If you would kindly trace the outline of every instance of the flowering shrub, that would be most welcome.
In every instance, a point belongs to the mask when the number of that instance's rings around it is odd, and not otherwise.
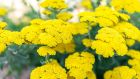
[[[84,7],[85,11],[81,12],[77,15],[79,20],[74,22],[70,20],[74,17],[70,11],[68,6],[64,0],[45,0],[40,3],[40,6],[44,10],[40,12],[46,16],[43,18],[35,18],[30,21],[30,23],[19,30],[12,30],[7,26],[10,26],[8,22],[7,23],[2,21],[0,23],[0,52],[3,56],[7,55],[11,52],[10,57],[13,53],[15,60],[17,56],[14,53],[22,55],[21,51],[22,52],[27,52],[24,54],[30,57],[26,60],[32,62],[37,61],[37,63],[31,63],[29,64],[21,63],[22,67],[25,65],[31,67],[36,66],[32,70],[30,75],[30,79],[140,79],[140,49],[139,45],[140,39],[140,31],[138,27],[133,20],[132,16],[136,13],[140,12],[140,0],[106,0],[106,5],[99,4],[105,0],[101,0],[94,1],[90,0],[84,0],[81,2],[81,6]],[[4,17],[8,12],[5,8],[0,8],[0,18]],[[9,61],[8,65],[9,64],[14,64]],[[41,63],[38,61],[42,61]],[[16,66],[12,66],[13,68]],[[5,18],[2,19],[5,20]]]

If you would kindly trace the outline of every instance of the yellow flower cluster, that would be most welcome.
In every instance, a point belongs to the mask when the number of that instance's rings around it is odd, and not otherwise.
[[[92,2],[91,0],[82,0],[81,5],[87,9],[92,10],[93,9]]]
[[[37,51],[40,56],[55,55],[56,53],[56,51],[46,46],[41,46]]]
[[[104,75],[104,79],[137,79],[135,78],[136,74],[135,70],[130,68],[127,66],[120,66],[118,67],[117,67],[112,70],[106,71]]]
[[[53,13],[49,10],[43,10],[42,13],[46,15],[49,15]]]
[[[69,56],[68,55],[68,59],[67,57],[65,61],[65,66],[69,71],[68,72],[69,76],[74,77],[76,79],[84,79],[88,77],[89,73],[93,73],[92,69],[93,67],[93,65],[95,61],[94,56],[88,52],[84,52],[78,53],[80,52],[75,52],[75,53]],[[95,79],[95,76],[92,77],[94,78],[87,78],[90,79]]]
[[[71,30],[74,35],[80,34],[84,34],[88,33],[88,25],[85,23],[72,23],[71,29],[68,30]]]
[[[92,41],[93,40],[89,39],[86,38],[82,40],[83,45],[87,47],[91,47],[92,45]]]
[[[129,59],[128,64],[129,62],[129,66],[130,64],[132,67],[136,72],[136,77],[134,78],[139,79],[140,79],[140,51],[134,50],[129,50],[128,54],[126,54],[132,58],[133,59]]]
[[[88,27],[86,23],[71,23],[71,24],[67,22],[65,22],[59,19],[58,21],[57,19],[51,20],[45,20],[47,21],[40,19],[35,19],[31,21],[31,25],[23,28],[21,31],[22,37],[24,37],[25,43],[27,43],[46,45],[47,47],[46,49],[46,47],[42,49],[38,50],[39,55],[43,56],[48,54],[53,55],[55,55],[54,51],[65,52],[74,52],[75,48],[75,46],[74,42],[72,42],[73,37],[72,35],[80,34],[84,34],[88,32],[88,28],[86,27]],[[45,52],[43,52],[43,50],[48,50]]]
[[[62,13],[57,14],[57,19],[60,19],[64,21],[68,21],[69,20],[73,17],[71,13],[66,12],[62,12]]]
[[[126,42],[128,46],[133,46],[135,44],[135,40],[131,39],[126,39]]]
[[[5,28],[7,24],[4,22],[0,22],[0,45],[1,45],[0,49],[0,53],[1,53],[6,49],[6,45],[8,45],[12,43],[14,43],[20,45],[24,42],[24,40],[21,35],[20,32],[14,31],[4,30],[4,28]]]
[[[107,57],[111,57],[116,53],[121,56],[124,56],[127,52],[128,50],[127,45],[129,46],[133,46],[131,45],[135,44],[135,40],[138,41],[140,41],[140,30],[135,26],[128,22],[127,22],[130,17],[128,15],[121,13],[118,12],[106,6],[100,6],[96,8],[94,12],[84,12],[79,14],[80,17],[80,21],[85,23],[95,24],[99,24],[100,27],[102,27],[98,32],[98,33],[95,38],[95,40],[89,39],[85,39],[82,41],[85,46],[88,47],[92,47],[90,48],[95,49],[97,54],[102,55],[107,58]],[[121,44],[121,48],[120,46]]]
[[[40,47],[38,50],[39,55],[43,56],[48,55],[55,55],[56,52],[55,51],[63,52],[67,51],[68,52],[74,52],[75,45],[74,44],[73,42],[72,44],[73,35],[72,37],[73,33],[71,28],[72,26],[73,25],[67,22],[63,22],[65,21],[54,19],[56,20],[47,20],[35,19],[31,21],[31,25],[26,27],[21,30],[22,38],[23,36],[27,44],[28,43],[45,45],[47,46]]]
[[[114,10],[118,10],[119,11],[124,9],[125,10],[129,13],[140,12],[140,7],[139,9],[140,5],[140,0],[111,0],[111,5],[116,9]]]
[[[99,24],[101,28],[102,27],[111,27],[115,25],[121,21],[127,21],[130,17],[127,15],[122,13],[116,12],[118,11],[113,10],[110,8],[106,6],[100,6],[96,8],[94,12],[83,12],[79,14],[80,20],[82,22],[87,22],[91,24]]]
[[[30,26],[28,26],[22,29],[21,32],[24,37],[24,39],[31,43],[35,44],[39,44],[46,45],[50,47],[53,47],[60,43],[62,43],[66,44],[71,42],[72,40],[72,32],[70,31],[66,31],[70,29],[71,25],[67,22],[65,22],[61,20],[46,20],[46,21],[38,19],[36,19],[32,21]]]
[[[7,25],[7,23],[5,22],[0,22],[0,30],[4,29]]]
[[[114,29],[115,29],[122,34],[122,36],[128,39],[132,39],[135,40],[140,41],[139,39],[140,37],[139,38],[140,34],[140,30],[135,26],[130,23],[126,22],[122,22],[118,23],[115,27],[114,25]]]
[[[0,8],[0,16],[3,16],[7,13],[7,9],[3,8]]]
[[[75,45],[73,41],[71,42],[66,44],[62,43],[58,44],[57,46],[53,48],[54,50],[59,52],[62,53],[66,53],[64,52],[71,53],[75,51]]]
[[[103,55],[103,57],[111,57],[113,56],[115,52],[119,55],[122,56],[126,54],[127,52],[127,48],[125,40],[120,33],[112,28],[104,27],[106,28],[101,28],[98,32],[98,33],[95,38],[96,40],[93,41],[92,44],[91,48],[96,50],[96,53],[100,55]]]
[[[35,68],[31,73],[30,75],[30,79],[67,79],[67,75],[65,69],[60,66],[56,60],[52,60],[52,61],[47,63],[44,65],[40,67]]]
[[[59,9],[63,9],[67,8],[67,3],[66,5],[65,0],[44,0],[40,5],[41,7],[48,8]]]
[[[60,53],[66,53],[64,52],[71,53],[75,51],[75,46],[74,42],[72,42],[67,44],[61,43],[56,46],[51,48],[46,46],[43,46],[39,47],[39,49],[37,51],[40,56],[45,56],[52,55],[56,55],[56,51]]]
[[[133,50],[129,50],[127,54],[129,56],[135,59],[139,59],[140,61],[140,51]]]
[[[55,55],[56,51],[63,53],[66,52],[74,52],[75,50],[75,45],[73,41],[73,35],[80,34],[84,34],[88,32],[87,24],[85,23],[73,23],[65,22],[62,20],[59,19],[49,20],[35,19],[31,21],[31,25],[25,27],[19,32],[14,31],[4,30],[3,29],[7,24],[3,22],[0,22],[0,42],[1,42],[3,46],[3,51],[5,47],[11,43],[14,43],[20,45],[24,43],[25,44],[29,44],[46,45],[44,46],[39,48],[38,51],[39,55],[43,56],[50,55]],[[1,50],[2,52],[2,49]]]

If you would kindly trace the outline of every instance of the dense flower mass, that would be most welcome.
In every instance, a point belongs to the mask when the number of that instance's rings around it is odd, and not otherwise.
[[[35,68],[31,73],[30,79],[67,79],[67,75],[65,69],[60,66],[56,60],[52,60],[52,61],[47,63],[44,65],[40,67]]]
[[[72,40],[72,33],[71,31],[67,31],[69,28],[70,30],[71,25],[68,23],[61,20],[51,20],[43,21],[38,24],[37,22],[39,21],[37,19],[36,23],[32,23],[31,25],[26,27],[22,29],[21,33],[23,34],[25,40],[26,40],[31,43],[40,44],[46,45],[50,47],[56,46],[57,44],[62,43],[66,44],[71,42]],[[32,31],[29,30],[32,29]]]
[[[138,0],[111,0],[111,4],[115,9],[116,10],[120,10],[118,11],[123,10],[125,10],[129,13],[140,12],[140,7],[139,9],[140,5],[140,1]]]
[[[94,64],[95,60],[93,55],[88,52],[81,52],[81,54],[78,52],[77,52],[73,54],[68,57],[65,61],[65,65],[66,67],[69,71],[68,72],[69,76],[71,76],[75,78],[76,79],[84,79],[88,77],[88,73],[93,73],[92,68],[94,67],[92,65]],[[74,63],[71,63],[72,62]]]
[[[12,58],[6,57],[0,58],[0,65],[6,62],[10,68],[15,67],[11,65],[12,61],[17,60],[16,57],[20,58],[24,57],[23,60],[27,58],[27,59],[31,58],[29,65],[27,62],[25,65],[31,67],[39,65],[41,66],[33,69],[30,75],[30,79],[97,79],[140,79],[140,50],[139,46],[140,38],[140,33],[139,24],[134,20],[139,14],[132,14],[136,12],[140,12],[140,0],[79,0],[81,2],[73,7],[69,8],[65,1],[66,0],[45,0],[40,3],[41,9],[39,13],[35,11],[28,13],[24,16],[31,16],[30,18],[34,18],[29,23],[25,23],[25,27],[21,24],[17,25],[23,27],[14,27],[18,24],[15,24],[11,21],[6,21],[9,20],[9,17],[3,15],[7,14],[7,10],[4,8],[0,8],[0,53],[4,56],[13,56]],[[16,47],[22,48],[26,47],[26,50],[21,50],[17,48]],[[76,12],[79,15],[71,15]],[[33,65],[29,66],[30,63],[35,63]],[[37,56],[34,52],[38,52]],[[36,60],[41,58],[41,61]],[[4,58],[6,60],[1,62]],[[107,2],[104,5],[103,2]],[[23,55],[25,56],[20,56],[20,54]],[[33,13],[36,15],[31,15]],[[45,16],[41,14],[42,12]],[[135,20],[139,22],[139,18],[138,20]],[[31,8],[33,8],[31,4]]]

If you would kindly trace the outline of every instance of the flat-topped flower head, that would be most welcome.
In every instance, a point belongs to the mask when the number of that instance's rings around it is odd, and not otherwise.
[[[40,5],[41,7],[48,8],[58,9],[59,10],[67,8],[67,3],[66,5],[65,0],[44,0]]]
[[[129,13],[140,12],[140,7],[139,9],[140,5],[140,1],[138,0],[111,0],[111,7],[112,5],[114,9],[118,11],[125,10]]]
[[[123,36],[124,37],[128,39],[132,39],[135,40],[140,41],[139,39],[140,37],[139,38],[140,34],[140,31],[137,27],[132,24],[128,22],[122,22],[118,23],[115,27],[114,25],[114,29],[121,33]]]
[[[104,75],[104,79],[131,79],[135,78],[136,74],[136,71],[134,69],[130,68],[127,66],[120,66],[118,67],[117,67],[112,70],[106,71]]]
[[[67,57],[69,58],[66,58],[65,62],[65,66],[69,71],[68,72],[69,76],[71,76],[75,78],[76,79],[84,79],[89,76],[89,73],[87,72],[92,72],[93,65],[95,61],[94,55],[90,54],[92,53],[86,52],[81,52],[81,54],[78,52],[75,53],[71,55]],[[71,63],[72,62],[74,63]]]
[[[80,20],[82,22],[84,22],[92,24],[99,24],[100,27],[112,27],[121,21],[127,21],[130,17],[128,15],[121,13],[118,12],[106,6],[100,6],[96,8],[95,11],[91,12],[83,12],[79,14]]]
[[[30,75],[30,79],[67,79],[67,75],[65,69],[60,66],[56,60],[52,60],[52,61],[47,63],[44,65],[40,67],[38,67],[33,70],[32,71]]]
[[[7,13],[7,9],[5,8],[0,7],[0,17],[6,15]]]
[[[112,28],[111,28],[105,27],[107,28],[101,28],[98,32],[98,33],[95,38],[97,40],[93,40],[91,47],[93,49],[95,49],[97,54],[102,55],[102,56],[107,58],[108,57],[112,57],[115,53],[121,56],[124,56],[126,54],[128,50],[125,39],[123,37],[120,33]]]

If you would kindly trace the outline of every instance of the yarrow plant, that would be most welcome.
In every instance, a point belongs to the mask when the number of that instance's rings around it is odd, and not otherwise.
[[[38,57],[42,57],[44,59],[40,66],[33,68],[30,74],[30,79],[140,79],[140,48],[139,50],[135,48],[136,44],[139,44],[140,40],[140,30],[131,20],[133,14],[140,11],[139,6],[140,8],[140,0],[106,0],[106,5],[101,5],[99,0],[99,3],[95,1],[89,0],[82,0],[81,5],[86,10],[83,12],[81,12],[77,15],[79,20],[77,22],[73,22],[70,20],[74,17],[69,9],[68,5],[66,4],[65,0],[45,0],[40,3],[40,6],[44,9],[40,13],[44,14],[46,18],[36,18],[31,20],[29,24],[18,31],[15,31],[7,29],[8,23],[0,21],[0,53],[3,54],[8,49],[10,45],[16,45],[20,46],[25,45],[31,46],[33,45],[35,46]],[[7,14],[7,10],[3,8],[0,8],[0,15],[1,17]]]

